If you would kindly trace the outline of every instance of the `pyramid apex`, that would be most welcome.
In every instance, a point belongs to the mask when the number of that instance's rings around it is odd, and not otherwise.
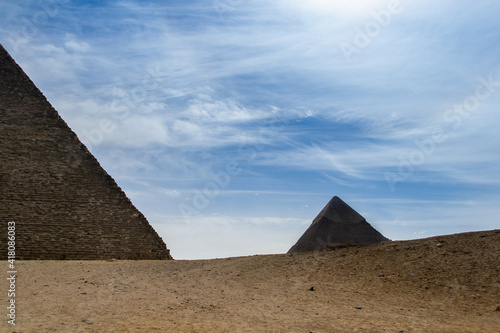
[[[333,196],[331,200],[330,199],[330,203],[336,203],[334,202],[343,203],[345,204],[345,202],[338,196]]]
[[[331,200],[330,201],[331,203],[336,202],[340,202],[344,203],[344,202],[341,198],[337,196],[333,196]]]

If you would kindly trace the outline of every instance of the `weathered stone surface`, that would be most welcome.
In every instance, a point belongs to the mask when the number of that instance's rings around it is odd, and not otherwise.
[[[295,245],[290,248],[289,253],[323,250],[329,247],[334,247],[348,245],[369,245],[388,240],[368,223],[364,218],[339,198],[335,195],[313,221],[311,225],[299,239]]]
[[[16,259],[172,259],[164,242],[109,175],[105,171],[32,82],[0,44],[0,249],[0,259],[7,258],[7,221],[14,221],[16,226]]]

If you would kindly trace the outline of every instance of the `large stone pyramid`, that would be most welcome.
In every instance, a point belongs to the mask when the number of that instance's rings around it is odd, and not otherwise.
[[[18,259],[172,259],[163,241],[140,212],[133,205],[111,176],[105,171],[23,71],[0,44],[0,249],[0,259],[7,259],[7,226],[9,221],[15,222],[15,252]]]
[[[288,253],[304,252],[322,250],[328,247],[333,247],[345,245],[369,245],[389,240],[372,227],[364,218],[339,198],[335,196],[330,201],[315,218],[310,226],[306,231],[299,239],[295,245],[291,247]]]

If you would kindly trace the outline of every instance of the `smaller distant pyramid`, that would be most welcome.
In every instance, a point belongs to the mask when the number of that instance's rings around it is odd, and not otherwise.
[[[323,250],[328,247],[333,247],[345,245],[369,245],[389,240],[375,229],[358,213],[338,197],[334,196],[330,201],[322,210],[313,221],[311,225],[299,239],[295,245],[291,247],[288,253],[292,253]]]

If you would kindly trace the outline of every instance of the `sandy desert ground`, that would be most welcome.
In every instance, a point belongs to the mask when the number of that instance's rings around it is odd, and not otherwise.
[[[0,327],[1,332],[305,332],[500,332],[500,230],[437,237],[420,240],[385,243],[367,247],[351,247],[327,251],[299,254],[268,255],[197,261],[31,261],[17,262],[18,276],[16,283],[16,325],[12,326],[3,321]],[[1,291],[1,303],[7,304],[6,293]],[[7,291],[7,284],[4,278],[0,287]]]

